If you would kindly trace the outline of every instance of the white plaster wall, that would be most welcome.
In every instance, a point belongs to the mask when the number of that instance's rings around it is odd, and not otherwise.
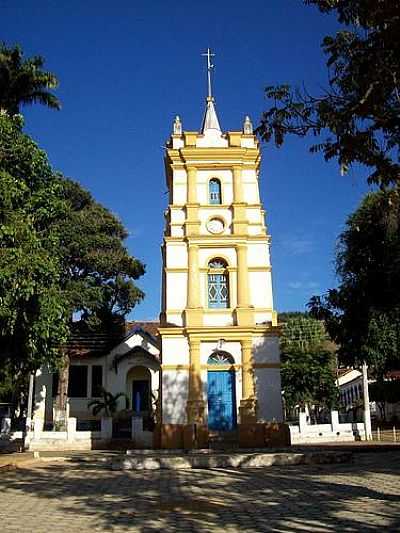
[[[268,250],[269,246],[265,239],[264,241],[257,242],[248,242],[247,258],[249,267],[266,266],[270,266]]]
[[[172,312],[167,312],[166,317],[168,323],[174,324],[178,326],[182,326],[183,324],[183,319],[182,314],[180,311],[179,313],[175,312],[171,313]]]
[[[259,193],[258,182],[255,170],[251,169],[242,169],[242,179],[244,200],[250,204],[256,204],[260,203],[260,198]]]
[[[226,235],[231,234],[232,214],[229,208],[202,208],[199,212],[199,217],[201,224],[200,229],[200,233],[208,235],[212,235],[207,229],[206,225],[208,220],[215,217],[224,220],[224,231],[214,236],[217,240],[219,235]]]
[[[231,312],[222,313],[220,312],[215,312],[215,313],[210,310],[210,313],[204,314],[203,319],[203,326],[228,326],[233,325],[233,317]]]
[[[188,262],[188,258],[187,247],[185,242],[174,243],[172,242],[168,242],[166,248],[166,268],[183,268],[187,267]]]
[[[273,305],[272,298],[272,290],[270,272],[248,272],[249,281],[250,295],[250,300],[251,304],[256,308],[267,308],[272,309]]]
[[[281,385],[280,370],[273,368],[255,368],[255,384],[258,402],[258,421],[268,421],[275,420],[279,422],[283,421],[283,416],[281,390]]]
[[[255,223],[262,224],[263,220],[262,219],[261,209],[259,208],[247,208],[246,210],[246,214],[247,218],[250,223]]]
[[[170,212],[171,219],[171,223],[176,223],[183,224],[185,221],[185,212],[184,208],[177,208],[171,207]]]
[[[255,363],[276,363],[276,364],[280,362],[279,339],[278,335],[274,336],[265,336],[253,337],[253,357]]]
[[[254,317],[255,315],[255,323],[258,324],[262,324],[266,322],[272,322],[273,314],[273,312],[271,311],[259,312],[256,311]]]
[[[166,277],[167,289],[166,300],[166,304],[167,310],[169,309],[178,310],[186,308],[187,294],[187,280],[188,274],[185,272],[167,272]]]
[[[228,139],[224,138],[222,134],[216,130],[206,130],[205,135],[198,135],[196,141],[196,147],[228,147]]]
[[[229,342],[224,342],[220,350],[230,353],[234,359],[235,364],[241,364],[241,345],[239,341],[233,341]],[[206,365],[209,357],[217,348],[217,341],[205,342],[200,342],[200,359],[201,365]]]
[[[221,257],[226,259],[229,267],[236,267],[236,251],[234,247],[222,247],[218,248],[205,247],[199,249],[199,262],[200,268],[207,268],[209,260],[215,257]]]
[[[197,198],[199,203],[203,205],[209,204],[209,198],[208,183],[211,178],[216,178],[220,180],[221,184],[222,204],[231,204],[233,200],[232,172],[229,170],[214,169],[216,170],[198,170],[196,179],[197,183]]]
[[[173,172],[173,201],[174,205],[184,205],[187,200],[187,177],[186,170],[182,169],[175,169]]]
[[[172,145],[173,149],[179,149],[184,147],[184,141],[182,137],[172,136]]]
[[[162,342],[162,361],[163,365],[188,365],[190,361],[189,358],[189,347],[187,338],[183,336],[175,337],[163,337]]]
[[[186,409],[188,394],[188,380],[189,374],[187,370],[169,371],[163,369],[162,376],[162,418],[164,424],[185,424],[187,419]]]
[[[263,226],[260,224],[256,224],[258,225],[249,225],[248,228],[248,234],[254,236],[264,234],[263,231]]]
[[[256,143],[255,142],[254,137],[244,138],[242,136],[241,141],[241,147],[248,148],[254,148],[256,147]]]

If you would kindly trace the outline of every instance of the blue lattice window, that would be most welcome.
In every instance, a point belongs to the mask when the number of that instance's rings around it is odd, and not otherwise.
[[[209,182],[209,203],[212,204],[220,204],[222,203],[221,196],[221,184],[219,180],[215,178],[212,178]]]
[[[209,262],[208,283],[208,304],[209,308],[229,308],[229,289],[228,280],[227,265],[225,261],[221,259],[215,259]]]

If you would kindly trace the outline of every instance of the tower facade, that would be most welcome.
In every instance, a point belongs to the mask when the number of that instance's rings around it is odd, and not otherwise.
[[[245,119],[241,131],[221,132],[214,101],[209,91],[201,132],[184,131],[180,119],[176,117],[165,155],[166,178],[169,194],[169,204],[165,214],[165,229],[162,250],[162,301],[160,333],[162,344],[161,408],[165,445],[173,447],[182,427],[195,424],[212,431],[232,431],[239,425],[282,420],[280,368],[277,317],[273,307],[270,253],[270,242],[259,192],[260,149],[249,118]]]

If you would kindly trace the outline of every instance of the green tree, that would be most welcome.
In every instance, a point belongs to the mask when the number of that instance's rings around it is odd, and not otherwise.
[[[344,232],[340,235],[336,261],[336,268],[339,281],[338,288],[329,290],[326,295],[313,297],[309,304],[313,316],[324,320],[329,334],[333,341],[337,343],[339,359],[344,365],[359,367],[365,360],[376,379],[383,381],[385,373],[389,370],[400,366],[400,199],[398,190],[388,190],[368,194],[357,210],[348,218]]]
[[[90,327],[112,327],[117,317],[121,323],[123,318],[144,296],[133,282],[144,273],[144,265],[129,254],[123,242],[127,234],[121,222],[105,208],[96,202],[82,187],[54,172],[48,162],[46,154],[21,130],[21,116],[10,117],[3,113],[0,117],[0,366],[14,376],[31,372],[43,364],[67,367],[61,347],[68,337],[73,314],[78,313],[83,323]]]
[[[297,88],[292,89],[289,85],[268,86],[265,92],[270,105],[264,113],[257,131],[263,140],[268,141],[273,137],[277,146],[281,146],[287,135],[306,136],[310,134],[317,137],[318,141],[310,147],[311,152],[322,152],[326,160],[337,158],[343,173],[356,162],[369,168],[369,182],[378,184],[383,187],[389,184],[399,182],[400,172],[399,156],[400,134],[400,2],[391,0],[305,0],[305,4],[315,4],[322,13],[334,13],[345,28],[334,35],[325,37],[322,44],[323,53],[327,55],[327,65],[329,72],[329,86],[320,94],[313,96],[307,89]]]
[[[58,80],[53,73],[43,70],[44,60],[41,56],[34,56],[30,58],[24,59],[23,52],[19,45],[8,47],[4,42],[0,44],[0,110],[5,110],[11,115],[18,114],[22,105],[30,105],[35,103],[39,103],[53,109],[60,109],[61,105],[58,99],[50,90],[58,87]]]
[[[332,408],[337,402],[338,392],[335,382],[336,358],[329,346],[323,323],[305,315],[301,316],[294,314],[293,316],[289,316],[283,326],[280,343],[282,364],[281,368],[282,386],[284,393],[285,406],[288,413],[298,405],[303,408],[307,405],[311,413],[318,417],[319,413],[327,408]]]
[[[61,286],[61,259],[55,251],[59,245],[59,236],[56,227],[66,213],[59,180],[53,176],[45,155],[20,129],[21,123],[18,117],[11,119],[3,114],[0,118],[0,340],[0,358],[2,369],[9,367],[13,375],[29,372],[48,360],[56,360],[58,356],[57,347],[67,338],[67,318],[65,300]]]

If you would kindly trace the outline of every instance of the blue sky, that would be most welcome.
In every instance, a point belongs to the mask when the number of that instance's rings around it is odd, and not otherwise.
[[[146,293],[146,300],[132,313],[135,319],[152,319],[158,316],[160,304],[160,248],[163,226],[163,211],[167,205],[162,146],[169,135],[174,115],[180,114],[185,130],[195,130],[200,127],[206,93],[206,70],[201,54],[209,45],[215,52],[214,89],[221,126],[225,130],[240,129],[245,113],[257,124],[265,105],[263,90],[265,86],[281,83],[305,84],[314,93],[326,85],[327,73],[320,46],[323,36],[337,31],[336,19],[321,14],[313,7],[306,7],[301,0],[254,0],[250,3],[222,0],[196,2],[134,1],[71,0],[64,2],[53,0],[0,0],[1,39],[9,44],[20,43],[27,55],[40,54],[46,58],[46,66],[60,77],[60,87],[57,93],[63,104],[61,113],[38,107],[25,110],[26,129],[48,153],[53,166],[89,189],[97,199],[121,218],[130,234],[126,244],[131,252],[147,264],[147,273],[139,283]],[[364,172],[353,172],[342,178],[335,162],[325,163],[322,157],[308,153],[309,141],[294,139],[278,150],[272,144],[264,146],[260,188],[271,236],[275,306],[278,310],[303,310],[310,296],[321,293],[335,285],[334,256],[336,239],[343,227],[347,215],[355,209],[366,189]]]

